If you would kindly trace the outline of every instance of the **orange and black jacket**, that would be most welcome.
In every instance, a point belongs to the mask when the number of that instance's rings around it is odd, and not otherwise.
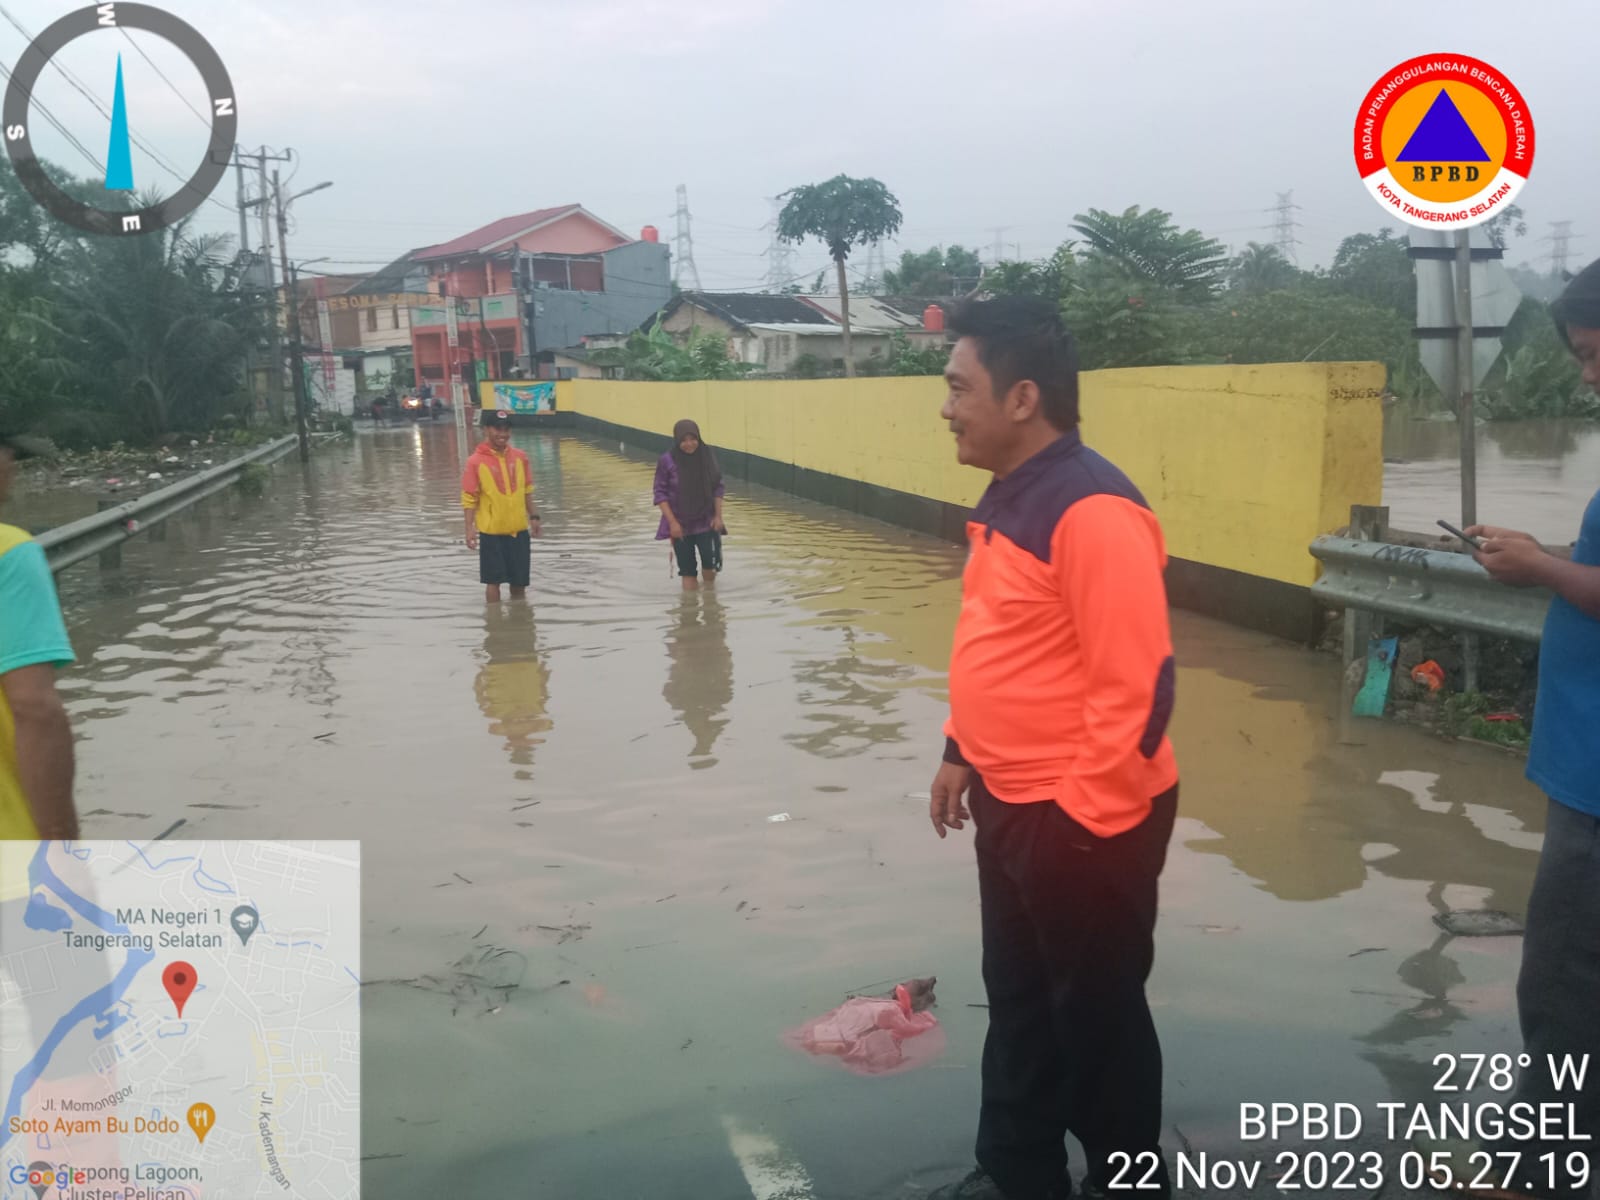
[[[1074,430],[988,487],[968,522],[969,555],[963,578],[963,599],[952,652],[945,760],[973,766],[992,795],[1009,802],[1052,800],[1094,834],[1107,838],[1140,824],[1150,812],[1151,800],[1177,784],[1177,764],[1166,732],[1174,704],[1175,668],[1163,575],[1167,555],[1159,523],[1134,485],[1116,466],[1085,446]]]

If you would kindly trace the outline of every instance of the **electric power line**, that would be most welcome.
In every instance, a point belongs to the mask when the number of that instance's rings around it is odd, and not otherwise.
[[[210,119],[195,108],[176,86],[172,82],[132,36],[126,27],[118,26],[123,35],[141,56],[167,85],[184,105],[209,129],[212,123]]]
[[[103,177],[106,169],[95,156],[82,145],[73,134],[66,129],[42,103],[34,99],[30,94],[27,98],[29,112],[36,108],[47,122],[51,125],[94,166],[97,172]],[[0,64],[0,73],[9,85],[13,74],[4,64]]]
[[[110,112],[98,98],[74,75],[52,57],[51,65],[76,90],[109,122],[112,118]],[[129,140],[164,170],[182,183],[187,184],[188,179],[130,131]],[[1,4],[0,15],[20,33],[31,42],[34,36]],[[208,195],[203,199],[232,214],[236,214],[238,210]],[[29,100],[31,106],[32,100],[31,94]]]

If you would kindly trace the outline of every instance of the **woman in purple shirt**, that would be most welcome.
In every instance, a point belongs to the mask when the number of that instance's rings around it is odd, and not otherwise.
[[[727,532],[722,517],[724,489],[720,468],[713,450],[702,443],[697,423],[687,419],[677,422],[673,429],[674,446],[658,460],[654,485],[654,503],[662,514],[656,540],[671,539],[685,591],[697,588],[696,554],[698,550],[700,571],[707,585],[713,582],[721,566],[721,536]]]

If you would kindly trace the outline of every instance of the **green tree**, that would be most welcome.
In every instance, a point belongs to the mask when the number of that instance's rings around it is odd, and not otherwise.
[[[730,356],[726,338],[707,329],[697,327],[681,342],[665,331],[659,315],[648,330],[635,330],[622,347],[595,351],[591,358],[596,365],[622,368],[627,379],[651,381],[684,381],[740,378],[752,368]]]
[[[227,238],[187,236],[187,221],[173,227],[134,238],[82,240],[65,251],[57,291],[63,327],[70,332],[78,353],[94,364],[92,389],[101,405],[122,415],[141,435],[152,436],[176,429],[203,430],[225,410],[242,406],[242,369],[248,352],[265,328],[263,307],[241,288],[236,269],[225,256]]]
[[[1351,296],[1282,290],[1241,296],[1210,308],[1204,319],[1190,326],[1191,348],[1197,355],[1216,360],[1241,363],[1323,361],[1377,361],[1395,368],[1417,354],[1410,324],[1394,312]]]
[[[1416,315],[1416,292],[1413,265],[1407,254],[1408,239],[1395,237],[1390,229],[1385,229],[1376,234],[1358,234],[1347,237],[1341,242],[1326,276],[1328,284],[1335,291],[1399,313],[1409,323],[1414,324]]]
[[[854,376],[854,367],[845,262],[852,249],[891,237],[900,228],[902,217],[896,198],[878,179],[854,179],[842,174],[822,183],[800,186],[783,194],[787,199],[778,217],[777,232],[781,240],[798,243],[813,237],[824,243],[835,264],[839,287],[846,375]]]
[[[1044,262],[1017,262],[1007,261],[999,263],[983,277],[983,291],[995,296],[1010,295],[1027,295],[1060,300],[1065,295],[1078,264],[1073,251],[1074,242],[1066,241]]]
[[[1092,255],[1116,264],[1129,277],[1147,280],[1170,290],[1178,298],[1194,301],[1210,298],[1222,280],[1227,261],[1222,244],[1197,230],[1180,230],[1172,223],[1170,214],[1158,209],[1141,210],[1136,205],[1117,215],[1096,208],[1075,217],[1072,228],[1082,235]]]
[[[957,295],[970,291],[982,276],[983,271],[978,254],[959,245],[953,245],[946,249],[934,247],[919,254],[911,251],[903,251],[898,268],[886,269],[884,276],[884,291],[891,294],[932,299]]]
[[[1299,281],[1301,272],[1274,246],[1264,245],[1251,241],[1245,250],[1231,261],[1228,268],[1228,287],[1231,292],[1254,294],[1289,289]]]

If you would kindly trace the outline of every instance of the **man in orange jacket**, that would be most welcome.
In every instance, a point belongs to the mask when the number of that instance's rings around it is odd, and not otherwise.
[[[951,704],[944,757],[931,790],[930,817],[940,838],[973,817],[989,1019],[974,1172],[934,1194],[944,1200],[1057,1200],[1072,1193],[1063,1136],[1069,1129],[1086,1149],[1085,1194],[1168,1197],[1172,1187],[1159,1149],[1162,1055],[1143,987],[1152,965],[1158,882],[1175,818],[1179,772],[1166,732],[1173,706],[1175,671],[1163,577],[1165,550],[1159,523],[1132,482],[1079,439],[1076,350],[1053,305],[1027,297],[970,303],[950,323],[958,339],[945,372],[949,392],[941,413],[955,435],[958,461],[994,475],[967,525],[969,552],[949,677]]]
[[[461,501],[465,514],[465,541],[468,548],[479,552],[480,578],[485,585],[488,603],[499,602],[501,584],[509,584],[512,599],[524,598],[530,580],[531,560],[530,535],[539,536],[542,522],[533,502],[531,472],[527,454],[510,446],[511,424],[509,411],[493,410],[485,413],[486,438],[469,458],[462,476]]]

